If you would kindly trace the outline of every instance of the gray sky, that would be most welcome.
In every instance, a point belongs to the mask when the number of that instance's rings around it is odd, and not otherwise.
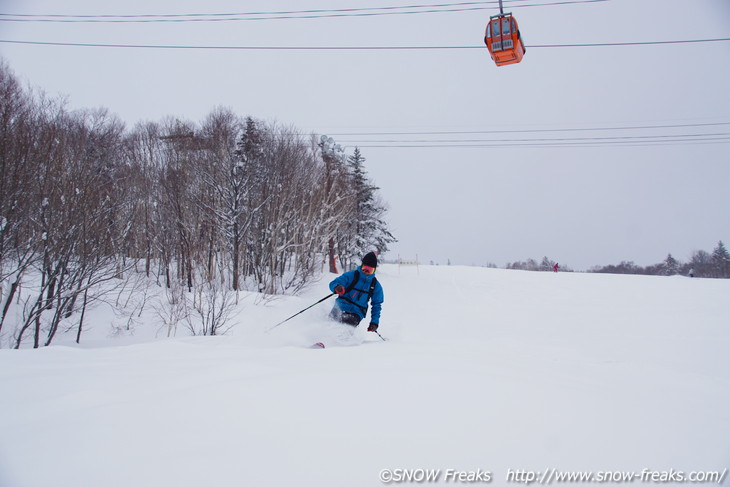
[[[507,0],[505,6],[518,20],[528,50],[521,64],[496,68],[485,49],[361,50],[289,50],[267,51],[75,47],[0,43],[0,54],[23,80],[53,95],[66,95],[71,108],[106,107],[132,126],[137,122],[172,116],[199,122],[216,106],[230,107],[237,113],[331,135],[349,152],[358,144],[367,160],[366,168],[390,206],[389,221],[398,241],[387,257],[419,258],[423,262],[466,264],[504,263],[547,256],[577,270],[629,259],[643,266],[661,261],[669,253],[686,262],[694,250],[712,250],[719,239],[730,245],[730,88],[730,42],[598,47],[548,47],[557,44],[584,44],[730,38],[730,2],[726,0],[624,0],[548,6],[527,6],[556,0]],[[494,10],[282,20],[156,23],[72,23],[0,22],[1,40],[77,43],[204,46],[481,46],[484,27]],[[444,4],[458,1],[357,0],[177,1],[0,0],[0,14],[122,15],[257,12]]]

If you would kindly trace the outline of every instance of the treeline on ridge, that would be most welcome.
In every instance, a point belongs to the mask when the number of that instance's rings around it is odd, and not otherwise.
[[[682,262],[673,257],[671,253],[660,263],[642,267],[631,261],[623,261],[616,265],[594,266],[587,272],[596,273],[627,274],[668,276],[677,275],[711,278],[730,278],[730,254],[722,241],[719,242],[712,252],[701,250],[693,252],[691,259],[687,262]],[[546,256],[539,262],[533,259],[529,259],[506,264],[505,269],[551,272],[556,262]],[[560,272],[572,272],[572,268],[560,264]],[[497,267],[493,263],[487,267]]]
[[[676,275],[710,278],[730,278],[730,254],[721,240],[711,253],[703,250],[695,251],[688,262],[682,262],[674,258],[670,252],[663,262],[644,267],[639,266],[630,261],[624,261],[617,265],[597,266],[591,269],[590,272],[601,273],[626,274],[657,275],[669,276]]]

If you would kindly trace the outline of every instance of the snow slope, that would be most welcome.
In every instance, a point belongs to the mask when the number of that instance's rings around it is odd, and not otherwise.
[[[381,469],[411,468],[491,472],[492,485],[506,485],[510,469],[536,471],[555,468],[563,471],[722,470],[730,466],[730,281],[696,279],[559,273],[539,273],[463,267],[383,267],[377,272],[386,294],[380,331],[389,341],[360,331],[361,346],[331,346],[321,351],[304,348],[314,341],[331,338],[324,322],[332,301],[326,302],[268,333],[262,331],[327,294],[324,280],[300,297],[282,298],[266,305],[246,303],[231,334],[223,337],[159,339],[125,346],[111,338],[89,347],[55,346],[39,350],[0,350],[0,487],[83,486],[378,486]],[[96,330],[102,330],[104,317],[97,315]]]

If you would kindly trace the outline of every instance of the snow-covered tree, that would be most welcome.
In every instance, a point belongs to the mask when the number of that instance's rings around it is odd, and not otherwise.
[[[665,275],[671,276],[675,275],[679,273],[680,263],[669,253],[663,263],[664,271]]]
[[[730,254],[722,241],[719,241],[715,249],[713,250],[712,257],[717,277],[726,278],[730,277]]]
[[[349,175],[349,183],[353,198],[353,212],[347,233],[349,245],[340,251],[344,261],[355,262],[365,254],[374,250],[380,253],[385,253],[388,249],[388,245],[396,241],[389,229],[384,217],[387,211],[387,207],[379,197],[377,192],[379,188],[373,185],[367,176],[364,164],[366,160],[357,146],[352,155],[347,158],[347,164]]]

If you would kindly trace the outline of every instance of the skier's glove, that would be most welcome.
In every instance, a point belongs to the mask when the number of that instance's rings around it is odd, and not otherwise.
[[[379,325],[376,323],[371,322],[369,325],[367,332],[376,332],[378,328]]]
[[[344,294],[346,290],[344,286],[340,285],[338,285],[334,288],[334,292],[339,295],[343,295]]]

